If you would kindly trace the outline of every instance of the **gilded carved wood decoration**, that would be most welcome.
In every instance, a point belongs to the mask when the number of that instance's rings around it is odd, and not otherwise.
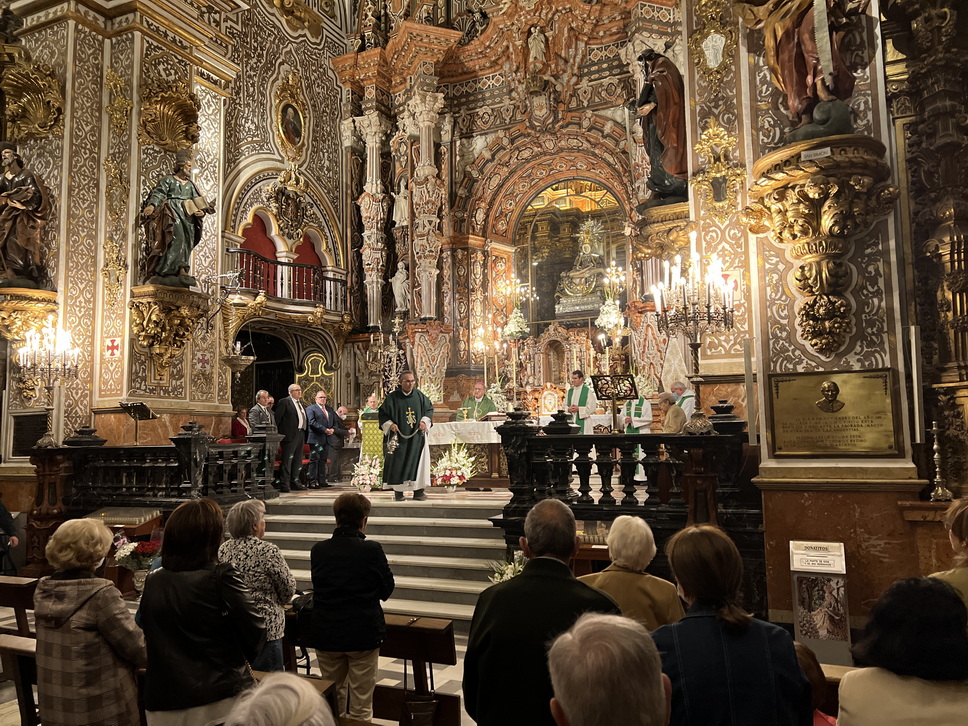
[[[725,224],[737,209],[738,199],[738,190],[741,186],[746,175],[744,170],[730,161],[730,155],[738,141],[722,127],[715,118],[710,118],[698,142],[694,147],[701,160],[705,159],[706,168],[692,177],[691,183],[697,191],[701,202],[706,211],[720,223]]]
[[[200,100],[190,87],[188,82],[183,80],[174,81],[159,77],[149,77],[145,79],[141,94],[141,118],[138,131],[139,141],[142,145],[154,145],[166,151],[173,152],[189,148],[198,142],[200,130],[199,121]]]
[[[57,79],[52,69],[48,65],[17,62],[5,69],[0,86],[5,94],[7,119],[10,138],[14,140],[24,140],[43,137],[64,130],[64,97]]]
[[[695,12],[699,26],[688,42],[694,65],[710,87],[719,89],[731,65],[731,60],[736,50],[737,36],[735,21],[731,13],[729,0],[699,0]]]
[[[290,71],[274,91],[273,129],[278,144],[286,158],[291,162],[296,162],[304,153],[306,138],[308,134],[307,123],[306,104],[299,73]]]

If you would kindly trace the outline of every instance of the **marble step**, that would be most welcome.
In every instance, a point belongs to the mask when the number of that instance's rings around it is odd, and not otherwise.
[[[379,540],[383,535],[406,535],[426,537],[460,537],[469,536],[479,539],[489,539],[503,544],[503,531],[485,518],[477,519],[438,518],[434,517],[370,516],[367,525],[367,534]],[[285,514],[266,514],[267,536],[270,540],[277,533],[306,533],[321,539],[330,537],[335,526],[335,520],[331,512],[327,515]]]
[[[444,519],[477,519],[484,520],[500,514],[511,496],[505,492],[495,494],[466,492],[454,495],[440,495],[430,492],[426,501],[413,501],[408,497],[404,502],[394,502],[392,491],[367,494],[372,504],[371,517],[410,517]],[[332,516],[332,501],[345,490],[335,489],[315,490],[286,494],[266,502],[267,514],[292,514]]]
[[[493,583],[487,580],[476,581],[428,577],[419,577],[398,575],[394,567],[395,588],[392,599],[402,599],[443,604],[454,604],[474,606],[480,593]],[[311,574],[308,570],[293,570],[298,589],[303,590],[311,588]]]
[[[460,580],[475,582],[485,582],[493,570],[491,563],[500,558],[488,559],[454,558],[427,556],[397,555],[387,553],[387,559],[395,576],[402,576]],[[311,579],[309,571],[310,564],[309,551],[283,550],[283,555],[298,581],[302,577],[306,587]]]
[[[457,557],[502,559],[506,550],[502,540],[461,537],[434,537],[382,534],[373,533],[367,528],[368,538],[380,543],[387,555],[440,555],[450,557]],[[283,549],[309,551],[319,541],[329,539],[328,535],[322,538],[301,532],[273,532],[266,537]]]

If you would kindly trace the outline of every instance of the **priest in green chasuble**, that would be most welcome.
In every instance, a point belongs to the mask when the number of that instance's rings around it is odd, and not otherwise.
[[[573,415],[573,422],[579,426],[581,434],[592,433],[591,427],[588,423],[588,418],[596,411],[598,403],[592,386],[586,381],[582,370],[574,370],[571,377],[572,387],[567,391],[566,402],[566,410]]]
[[[433,407],[428,397],[416,388],[414,373],[406,372],[401,375],[399,387],[388,395],[379,408],[379,424],[384,433],[384,457],[383,484],[394,490],[396,502],[404,500],[403,491],[414,491],[414,500],[423,500],[427,498],[423,490],[430,485],[430,460],[427,433],[432,425]]]
[[[651,402],[644,396],[639,398],[627,401],[623,408],[623,413],[626,433],[650,433],[653,412]],[[641,481],[646,481],[645,470],[640,463],[636,468],[634,480]],[[636,446],[636,457],[641,459],[642,455],[641,446]]]
[[[474,387],[474,395],[466,398],[462,404],[459,420],[479,420],[489,413],[496,411],[496,407],[492,400],[485,393],[485,384],[479,380]]]

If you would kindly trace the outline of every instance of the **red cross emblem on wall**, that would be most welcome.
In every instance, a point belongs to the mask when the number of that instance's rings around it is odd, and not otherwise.
[[[120,357],[121,351],[121,342],[119,338],[106,338],[104,346],[104,355],[108,358],[115,358]]]

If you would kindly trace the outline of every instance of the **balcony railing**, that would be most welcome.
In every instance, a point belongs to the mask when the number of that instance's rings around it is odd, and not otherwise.
[[[343,313],[346,309],[346,281],[314,265],[284,262],[264,257],[252,251],[239,248],[231,248],[226,251],[237,255],[241,288],[255,292],[262,291],[270,298],[318,304],[332,312]]]

